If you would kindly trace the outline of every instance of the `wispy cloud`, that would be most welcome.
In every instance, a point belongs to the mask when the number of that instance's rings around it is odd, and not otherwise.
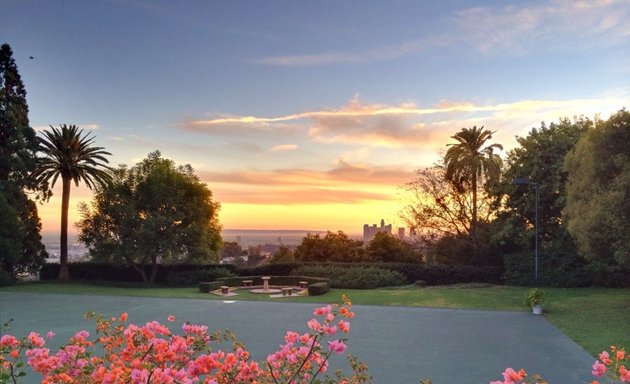
[[[281,152],[297,150],[299,146],[296,144],[280,144],[273,146],[270,150],[270,152]]]
[[[355,52],[330,52],[315,54],[299,55],[274,56],[255,59],[251,61],[258,64],[277,66],[308,66],[351,63],[369,62],[395,59],[409,54],[413,54],[419,52],[428,47],[441,45],[442,39],[437,37],[433,37],[429,40],[421,40],[404,42],[396,45],[379,47],[371,50]]]
[[[328,143],[341,143],[360,146],[364,148],[413,148],[442,147],[450,135],[461,128],[476,125],[483,125],[493,130],[502,130],[505,137],[513,141],[513,136],[544,121],[555,121],[561,117],[570,117],[581,114],[591,117],[598,112],[607,115],[630,103],[628,92],[622,92],[618,95],[584,99],[544,100],[525,100],[508,103],[486,104],[463,102],[443,102],[433,107],[423,108],[410,102],[397,105],[366,104],[355,97],[344,106],[337,109],[309,111],[273,117],[239,116],[189,122],[197,131],[215,134],[214,126],[226,128],[233,124],[239,127],[234,136],[239,137],[251,127],[254,132],[258,132],[260,125],[282,122],[286,129],[296,134],[299,132],[303,139],[315,142]],[[285,140],[284,131],[279,131],[274,135],[269,132],[265,132],[266,139]],[[273,148],[277,151],[295,149],[284,144],[278,144]]]
[[[499,6],[491,7],[476,7],[463,9],[437,22],[445,31],[411,40],[360,51],[333,51],[309,54],[272,56],[254,59],[254,63],[276,66],[310,66],[370,62],[396,59],[401,57],[420,53],[429,48],[465,45],[485,55],[521,55],[533,50],[542,51],[556,50],[565,51],[581,50],[599,46],[609,46],[619,44],[630,37],[630,8],[625,0],[620,1],[600,0],[587,1],[577,0],[553,0],[544,2],[503,3]]]
[[[524,54],[534,49],[545,50],[559,50],[563,51],[589,49],[595,46],[608,46],[618,44],[630,36],[630,24],[626,23],[630,15],[630,8],[627,1],[596,0],[592,1],[556,0],[542,3],[521,3],[511,4],[501,7],[475,7],[458,12],[453,19],[462,39],[481,52],[489,54]]]

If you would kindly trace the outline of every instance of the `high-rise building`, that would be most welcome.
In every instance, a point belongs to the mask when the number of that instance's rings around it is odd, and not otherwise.
[[[383,233],[392,234],[392,224],[385,225],[384,219],[381,219],[380,226],[379,228],[376,224],[370,225],[364,223],[363,230],[363,241],[367,243],[375,237],[377,233]]]

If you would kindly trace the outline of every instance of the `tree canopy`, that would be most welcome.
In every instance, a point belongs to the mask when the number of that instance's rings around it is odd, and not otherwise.
[[[564,158],[575,146],[582,134],[593,126],[593,122],[589,119],[581,117],[573,120],[564,118],[547,126],[544,121],[539,128],[533,128],[526,137],[517,137],[518,146],[508,152],[501,183],[494,185],[492,193],[509,215],[500,215],[499,219],[502,223],[501,229],[503,240],[509,242],[525,233],[528,228],[533,231],[535,208],[535,195],[533,190],[526,187],[512,185],[512,180],[517,177],[523,177],[538,184],[539,196],[538,208],[539,216],[539,236],[541,248],[560,249],[570,252],[574,249],[570,237],[566,231],[566,221],[563,217],[562,210],[566,204],[566,182],[568,174],[564,169]]]
[[[21,272],[35,272],[45,262],[46,252],[41,240],[41,223],[35,203],[29,197],[29,193],[35,193],[37,197],[44,197],[46,188],[39,188],[36,182],[29,175],[35,169],[36,161],[37,141],[35,132],[29,125],[25,88],[18,71],[11,48],[7,43],[0,47],[0,236],[0,274],[4,273],[13,279]]]
[[[297,247],[294,253],[296,260],[301,261],[327,261],[346,262],[361,261],[363,257],[362,241],[352,239],[342,231],[335,233],[329,231],[322,237],[318,234],[308,234]]]
[[[607,121],[599,122],[582,137],[576,145],[575,150],[567,155],[565,169],[568,173],[567,202],[564,212],[568,220],[568,230],[576,240],[580,254],[589,259],[607,262],[617,262],[630,267],[630,152],[628,144],[630,140],[630,112],[622,110],[611,116]]]
[[[379,262],[401,262],[416,263],[422,261],[422,255],[414,249],[411,244],[391,234],[384,232],[378,232],[375,236],[367,245],[365,249],[365,257],[366,261]]]
[[[99,261],[124,262],[134,266],[147,282],[154,280],[158,262],[165,263],[187,262],[206,263],[218,261],[221,246],[220,225],[218,221],[219,204],[213,201],[212,191],[195,175],[191,165],[177,165],[171,160],[162,158],[160,152],[156,151],[130,169],[123,165],[112,172],[112,183],[99,187],[90,205],[84,204],[80,207],[82,219],[78,224],[80,240],[88,246],[90,256]],[[145,270],[144,265],[151,265],[150,275]]]

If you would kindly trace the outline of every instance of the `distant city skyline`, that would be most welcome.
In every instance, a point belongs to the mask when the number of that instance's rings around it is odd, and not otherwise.
[[[605,117],[630,104],[630,59],[627,54],[630,50],[630,8],[627,1],[602,1],[538,0],[523,2],[471,1],[352,0],[340,2],[262,1],[215,2],[150,0],[55,2],[39,0],[4,0],[0,14],[0,42],[10,44],[26,89],[31,125],[39,131],[61,124],[76,124],[95,135],[95,143],[112,153],[111,164],[135,164],[156,149],[179,164],[191,164],[222,206],[219,218],[224,228],[332,230],[360,235],[363,224],[384,220],[397,228],[405,225],[397,216],[402,207],[400,187],[414,178],[414,171],[439,161],[452,135],[464,127],[483,126],[496,133],[492,140],[505,146],[504,154],[534,127],[577,115]],[[38,206],[45,236],[59,232],[60,184],[50,202]],[[91,190],[72,187],[70,223],[78,221],[77,203],[91,200]]]

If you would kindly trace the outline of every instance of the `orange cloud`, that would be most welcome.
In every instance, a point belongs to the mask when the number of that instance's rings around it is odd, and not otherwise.
[[[189,121],[181,127],[213,135],[226,135],[230,133],[236,137],[259,135],[269,140],[285,140],[286,132],[290,132],[297,138],[301,134],[303,140],[326,143],[340,143],[370,147],[434,149],[443,147],[452,133],[464,127],[483,125],[492,130],[504,129],[503,134],[513,143],[513,136],[544,121],[554,121],[561,117],[579,114],[593,115],[598,112],[609,114],[629,103],[627,90],[616,96],[597,97],[586,99],[547,100],[525,100],[508,103],[488,104],[476,104],[468,102],[443,102],[431,108],[421,108],[410,102],[392,106],[363,103],[356,97],[343,107],[336,109],[310,111],[273,117],[239,116],[223,117],[214,119]],[[282,129],[274,130],[275,124],[282,124]]]
[[[334,202],[345,203],[356,203],[370,201],[380,201],[391,200],[396,192],[396,188],[413,178],[413,171],[401,168],[380,166],[354,165],[341,162],[336,167],[323,171],[304,169],[286,169],[267,171],[212,172],[206,171],[199,172],[199,177],[211,187],[218,201],[233,203],[264,204],[321,204]]]

